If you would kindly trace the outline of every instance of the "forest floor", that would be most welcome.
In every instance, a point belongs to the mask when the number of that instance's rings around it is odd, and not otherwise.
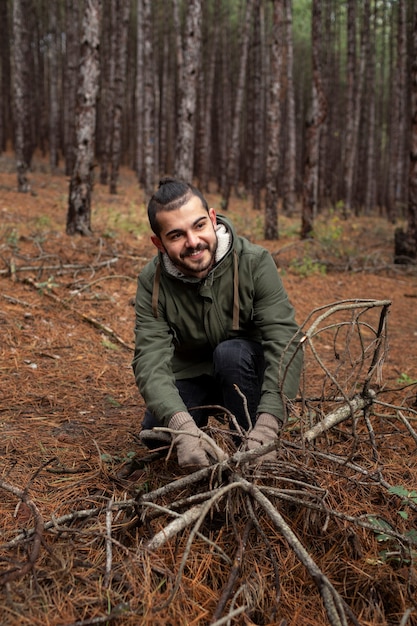
[[[319,583],[307,571],[265,511],[249,522],[243,495],[212,509],[188,548],[189,531],[182,531],[156,551],[142,546],[170,520],[154,507],[148,517],[135,501],[183,476],[173,458],[152,460],[137,438],[144,409],[131,371],[136,276],[153,254],[142,194],[131,171],[122,169],[117,196],[98,184],[93,189],[92,238],[65,235],[68,180],[61,171],[51,175],[42,159],[36,160],[30,178],[32,193],[18,194],[12,159],[5,156],[0,158],[0,545],[1,620],[2,625],[139,624],[210,624],[229,613],[228,624],[279,624],[288,626],[334,624],[319,598]],[[315,241],[299,241],[299,216],[279,217],[280,239],[271,243],[262,240],[262,214],[251,210],[249,199],[233,198],[228,214],[239,232],[270,249],[303,329],[308,330],[321,313],[328,312],[307,355],[301,396],[283,438],[282,463],[272,473],[250,474],[254,484],[282,489],[275,505],[360,624],[417,625],[417,439],[417,267],[393,265],[394,226],[380,216],[343,219],[328,209],[317,221]],[[368,421],[356,415],[310,446],[292,447],[319,416],[335,405],[335,391],[350,398],[367,383],[367,374],[375,351],[381,350],[369,381],[380,402],[368,413]],[[389,308],[380,346],[378,325],[389,300]],[[126,476],[122,471],[133,457],[137,461],[135,473]],[[189,498],[198,488],[182,486],[180,498]],[[214,192],[207,197],[217,211],[220,199]],[[165,493],[158,504],[168,506],[169,498]],[[365,521],[381,530],[380,534],[361,523]],[[332,454],[345,461],[339,467]],[[330,304],[345,302],[333,311]],[[306,502],[317,503],[316,512]]]

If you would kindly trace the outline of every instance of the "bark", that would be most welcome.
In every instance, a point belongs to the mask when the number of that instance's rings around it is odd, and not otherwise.
[[[367,111],[367,152],[366,175],[365,190],[364,211],[365,215],[370,215],[372,210],[375,205],[375,128],[376,121],[375,116],[375,78],[375,44],[376,6],[374,10],[373,20],[369,20],[369,31],[367,53],[367,69],[366,73],[367,97],[366,109]]]
[[[65,174],[71,176],[75,163],[76,138],[75,133],[75,122],[77,95],[77,81],[80,52],[79,40],[80,36],[80,17],[79,4],[78,0],[66,0],[65,6],[66,10],[66,48],[64,82],[64,141],[65,163]]]
[[[59,137],[59,101],[58,103],[59,61],[58,28],[58,12],[59,6],[57,2],[52,2],[49,6],[50,30],[49,55],[49,150],[50,168],[53,173],[56,169],[59,162],[58,147]]]
[[[348,0],[347,29],[347,83],[346,106],[345,128],[344,173],[345,196],[343,213],[345,218],[350,213],[352,204],[354,163],[355,159],[355,149],[356,145],[355,140],[355,94],[356,72],[356,0]]]
[[[284,0],[285,10],[286,32],[285,38],[286,54],[286,91],[287,115],[286,119],[287,147],[285,157],[286,168],[285,173],[286,184],[283,205],[284,211],[286,215],[291,216],[294,212],[296,208],[296,168],[297,164],[296,141],[296,125],[295,102],[293,71],[293,56],[292,17],[292,11],[291,0]]]
[[[216,62],[220,39],[220,25],[218,17],[221,6],[220,0],[216,0],[214,6],[215,16],[212,22],[212,30],[209,34],[207,45],[209,52],[207,62],[207,72],[200,71],[199,76],[199,94],[200,110],[197,151],[199,186],[202,191],[209,192],[210,166],[213,100],[215,81]]]
[[[122,144],[122,127],[126,85],[127,42],[128,27],[130,8],[130,0],[119,0],[117,4],[117,20],[114,26],[117,33],[115,56],[115,98],[113,106],[113,131],[111,147],[111,164],[110,187],[110,193],[117,194],[117,185],[121,160]]]
[[[144,46],[144,71],[143,104],[144,109],[143,118],[143,134],[144,178],[145,194],[149,199],[153,192],[155,181],[155,162],[153,144],[155,139],[154,124],[154,117],[153,119],[155,101],[154,90],[153,67],[154,63],[153,58],[152,29],[151,0],[142,0],[143,6],[143,24]]]
[[[136,115],[136,149],[135,170],[139,183],[144,183],[144,164],[143,141],[143,97],[144,75],[144,21],[143,12],[144,14],[143,0],[137,0],[137,25],[136,32],[137,36],[136,59],[136,87],[135,91]]]
[[[118,30],[117,25],[117,8],[118,0],[110,0],[109,4],[105,5],[108,10],[103,15],[103,27],[102,31],[103,43],[101,55],[102,89],[102,95],[101,99],[103,104],[101,124],[102,128],[100,139],[100,183],[107,186],[109,179],[109,169],[111,154],[113,131],[115,92],[115,78],[117,51],[117,34]]]
[[[417,258],[417,3],[414,11],[413,52],[411,70],[412,101],[411,104],[412,112],[411,135],[411,143],[408,188],[407,221],[407,228],[405,232],[401,229],[397,229],[395,233],[395,254],[394,259],[396,263],[406,264],[411,263],[415,263]]]
[[[191,0],[187,3],[188,7],[186,18],[185,32],[182,51],[183,55],[183,61],[179,68],[179,98],[178,121],[178,131],[176,143],[175,175],[182,180],[191,181],[193,177],[194,165],[195,125],[196,111],[198,74],[200,67],[201,45],[201,31],[202,13],[201,0]]]
[[[406,89],[407,79],[407,25],[406,4],[406,0],[399,0],[398,5],[398,33],[397,66],[396,101],[396,122],[394,127],[398,133],[396,143],[397,152],[394,163],[395,172],[394,175],[395,183],[394,206],[394,214],[391,216],[394,221],[397,217],[403,216],[406,163],[406,149],[405,145],[406,125],[408,120],[407,111],[407,99],[408,93]]]
[[[266,180],[265,207],[265,239],[273,240],[278,238],[278,191],[277,187],[279,168],[279,144],[281,128],[281,98],[282,76],[282,55],[281,46],[283,27],[284,4],[283,0],[273,0],[273,37],[271,49],[271,64],[270,93],[267,114],[267,141]]]
[[[99,61],[100,29],[102,0],[85,0],[85,6],[83,20],[82,46],[79,81],[76,122],[76,161],[70,183],[66,233],[70,235],[78,233],[84,235],[91,235],[91,198],[92,194],[95,145],[96,112],[100,70]]]
[[[251,184],[254,210],[261,211],[261,191],[264,180],[264,168],[265,162],[264,158],[265,148],[264,138],[265,116],[265,97],[264,46],[265,35],[264,22],[264,13],[263,0],[256,0],[254,10],[254,30],[253,53],[253,89],[254,93],[253,98],[253,158],[250,167],[252,174]]]
[[[29,90],[31,86],[29,69],[30,49],[30,35],[28,25],[28,14],[30,10],[30,0],[17,0],[13,3],[14,69],[14,104],[15,126],[15,148],[18,192],[28,192],[30,188],[28,174],[33,149],[32,145],[30,123],[30,103]]]
[[[0,39],[0,74],[1,78],[0,89],[0,153],[6,150],[8,140],[12,140],[9,134],[11,126],[11,112],[10,108],[11,96],[11,78],[10,55],[10,47],[9,30],[7,27],[9,19],[8,6],[8,2],[4,0],[0,2],[0,24],[5,25],[2,29],[2,35]]]
[[[234,110],[231,142],[230,149],[227,161],[227,170],[222,205],[224,210],[227,210],[230,196],[232,188],[237,188],[238,178],[238,169],[240,149],[240,136],[242,124],[242,116],[246,81],[247,63],[250,33],[250,29],[254,0],[247,0],[246,8],[245,21],[243,27],[242,42],[240,54],[240,63]]]
[[[322,84],[322,73],[320,57],[321,51],[321,0],[313,0],[312,13],[312,52],[313,74],[311,115],[307,121],[306,140],[306,155],[304,175],[303,201],[302,210],[301,238],[304,239],[312,235],[314,222],[317,211],[317,200],[318,186],[320,131],[327,114],[327,103]]]

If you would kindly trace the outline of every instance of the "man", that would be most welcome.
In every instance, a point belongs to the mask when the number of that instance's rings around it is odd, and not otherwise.
[[[265,249],[237,236],[230,222],[210,208],[199,190],[187,183],[165,177],[148,204],[148,216],[158,254],[142,271],[139,277],[136,301],[135,352],[132,364],[137,384],[147,406],[142,426],[141,439],[152,448],[152,429],[160,425],[171,429],[179,465],[184,468],[208,466],[212,460],[221,461],[227,457],[220,447],[199,429],[207,423],[207,411],[192,408],[219,404],[234,415],[239,425],[246,431],[253,426],[245,444],[250,449],[274,441],[277,437],[285,417],[285,397],[292,398],[297,394],[302,363],[299,328],[294,320],[294,313],[272,258]],[[276,458],[275,450],[265,458]]]

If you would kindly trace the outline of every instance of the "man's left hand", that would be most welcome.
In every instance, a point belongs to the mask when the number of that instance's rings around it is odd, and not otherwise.
[[[247,445],[248,450],[255,449],[263,445],[269,444],[276,440],[282,425],[281,421],[270,413],[260,413],[254,427],[250,433],[249,433]],[[254,462],[273,461],[277,461],[277,453],[275,449],[254,460]]]

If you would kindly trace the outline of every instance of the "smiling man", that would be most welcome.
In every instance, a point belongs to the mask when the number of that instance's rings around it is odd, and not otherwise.
[[[167,425],[172,431],[179,465],[184,468],[208,466],[212,462],[225,460],[226,455],[211,438],[201,436],[201,428],[207,424],[208,412],[198,407],[217,404],[230,411],[244,430],[253,429],[242,443],[250,449],[276,440],[286,415],[285,401],[297,394],[302,363],[302,352],[299,345],[301,336],[294,318],[294,313],[272,258],[265,249],[236,234],[230,221],[215,213],[199,190],[190,184],[170,178],[164,178],[148,204],[148,215],[153,234],[151,238],[158,251],[157,256],[144,268],[139,277],[136,301],[135,350],[133,365],[136,381],[147,407],[142,425],[141,438],[150,448],[159,446],[157,438],[152,439],[152,428]],[[273,451],[262,459],[275,459],[277,454]]]

